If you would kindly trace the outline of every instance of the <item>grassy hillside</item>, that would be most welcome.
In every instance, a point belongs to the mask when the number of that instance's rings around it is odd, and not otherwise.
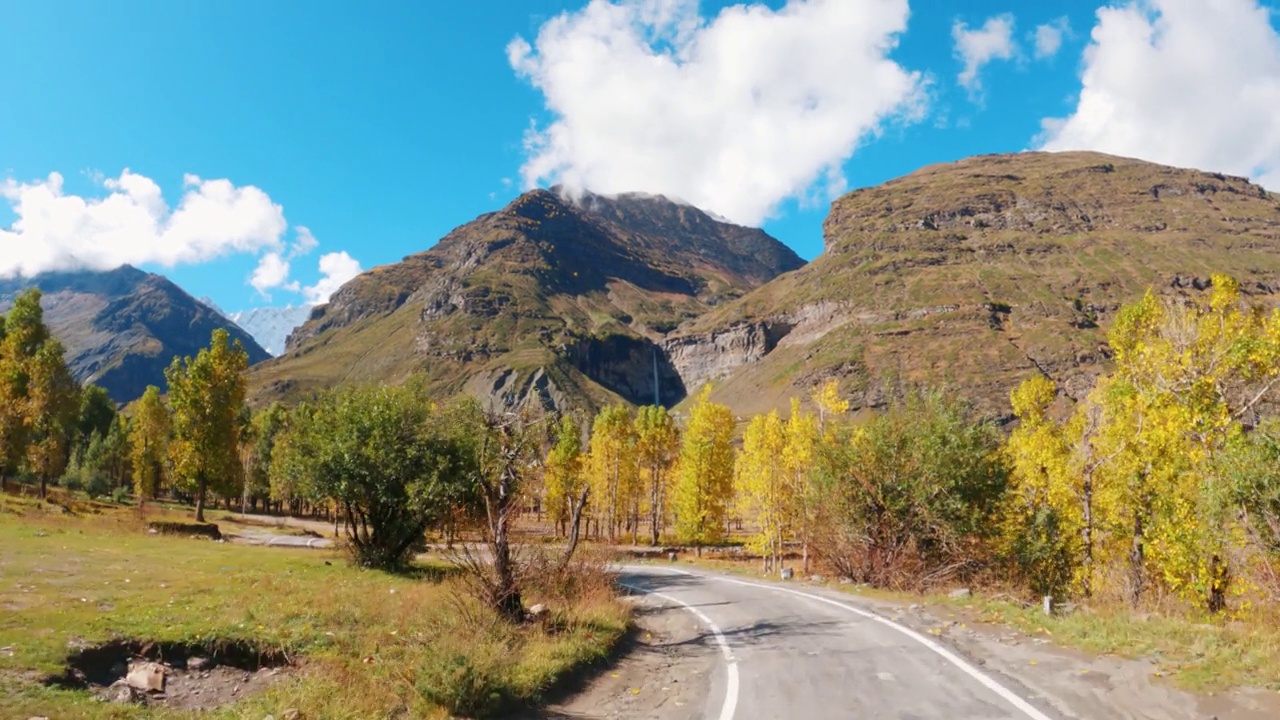
[[[817,260],[691,322],[674,339],[695,348],[746,324],[769,328],[774,341],[719,376],[718,398],[744,413],[779,406],[785,397],[834,376],[862,407],[882,404],[900,380],[946,384],[970,396],[992,415],[1008,412],[1007,393],[1032,372],[1048,373],[1072,396],[1085,392],[1106,362],[1105,329],[1117,308],[1147,292],[1178,293],[1206,285],[1210,272],[1226,272],[1240,279],[1252,300],[1273,307],[1280,291],[1280,199],[1246,180],[1092,153],[1026,154],[977,157],[927,168],[880,186],[852,192],[836,201],[824,226],[826,249]]]
[[[761,231],[718,222],[696,209],[661,198],[635,195],[612,198],[590,195],[574,200],[542,190],[525,194],[499,212],[487,214],[453,231],[430,250],[361,275],[346,286],[291,337],[287,354],[254,370],[252,381],[254,401],[304,396],[318,389],[352,382],[400,381],[417,372],[427,375],[435,392],[448,393],[464,389],[504,402],[522,402],[531,397],[545,405],[594,407],[621,398],[635,402],[652,398],[654,361],[663,357],[657,343],[679,324],[738,297],[780,273],[803,265],[793,252]],[[665,401],[674,403],[684,396],[680,379],[664,361],[659,369]]]

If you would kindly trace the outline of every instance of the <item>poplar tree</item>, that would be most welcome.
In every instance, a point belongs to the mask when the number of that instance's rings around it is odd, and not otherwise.
[[[793,506],[784,458],[787,440],[784,424],[775,411],[765,415],[757,415],[749,423],[744,434],[742,451],[738,456],[736,467],[737,506],[754,524],[757,530],[748,543],[748,547],[762,554],[765,572],[780,571],[784,543],[787,538],[787,520]]]
[[[610,542],[616,541],[619,528],[629,521],[634,522],[638,513],[638,475],[635,450],[635,432],[629,409],[623,405],[604,407],[595,419],[589,445],[587,463],[592,495],[596,498],[597,522],[603,524]]]
[[[639,409],[635,421],[636,449],[642,490],[647,493],[648,512],[653,546],[657,546],[670,514],[669,502],[670,488],[680,448],[680,436],[673,417],[666,409],[660,406],[644,406]]]
[[[734,420],[729,408],[710,400],[711,388],[708,384],[699,395],[691,409],[689,422],[682,442],[679,471],[673,493],[676,514],[675,527],[678,537],[684,542],[693,544],[700,556],[702,546],[723,540],[728,510],[733,491],[734,461],[732,443]]]
[[[133,406],[129,436],[130,454],[135,492],[141,505],[158,496],[164,482],[170,434],[170,415],[161,398],[159,387],[149,385],[143,395]]]
[[[556,428],[556,441],[548,455],[545,466],[545,500],[549,518],[558,535],[564,535],[569,530],[568,526],[580,504],[579,499],[586,487],[583,471],[584,460],[582,450],[581,430],[572,416],[564,415]]]
[[[176,359],[166,371],[173,418],[173,438],[169,448],[175,478],[193,490],[196,498],[196,520],[203,523],[206,494],[210,488],[224,497],[234,494],[243,478],[243,469],[238,452],[241,409],[245,401],[248,355],[238,341],[232,342],[226,330],[219,328],[213,332],[210,347],[201,350],[195,358]]]

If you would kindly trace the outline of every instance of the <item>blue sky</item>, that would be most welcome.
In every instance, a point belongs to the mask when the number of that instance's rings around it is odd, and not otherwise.
[[[166,273],[195,296],[207,295],[228,310],[301,302],[320,277],[319,258],[342,252],[366,269],[428,248],[450,229],[511,200],[530,178],[532,152],[524,146],[531,122],[544,131],[567,118],[576,150],[547,159],[553,170],[531,179],[549,183],[557,172],[618,191],[630,183],[683,196],[680,188],[735,208],[734,217],[763,217],[765,228],[808,259],[821,251],[821,225],[831,196],[843,186],[789,158],[752,156],[756,144],[728,141],[720,156],[740,156],[761,174],[762,188],[733,188],[735,173],[709,171],[698,185],[664,188],[686,171],[675,156],[663,167],[608,167],[608,155],[582,153],[589,138],[644,153],[653,132],[681,134],[641,108],[615,129],[593,128],[584,92],[621,106],[636,98],[627,85],[658,81],[616,57],[601,78],[558,65],[564,49],[590,32],[585,0],[479,0],[463,3],[254,2],[239,0],[203,3],[143,0],[127,3],[20,0],[0,7],[0,63],[10,69],[0,107],[0,182],[8,182],[10,203],[0,202],[0,267],[51,267],[69,252],[103,261],[82,227],[108,221],[65,202],[15,204],[23,189],[46,187],[51,172],[63,176],[59,197],[99,199],[128,186],[141,207],[160,198],[172,211],[189,191],[214,204],[222,196],[214,178],[261,191],[222,215],[202,215],[196,203],[178,230],[154,235],[161,247],[139,251],[144,267]],[[800,64],[807,75],[831,75],[811,90],[823,112],[854,115],[878,101],[880,110],[841,131],[861,138],[851,155],[841,147],[807,149],[842,173],[849,188],[875,184],[928,164],[983,153],[1020,151],[1046,143],[1052,148],[1087,147],[1270,178],[1280,164],[1280,140],[1245,142],[1237,123],[1271,124],[1280,80],[1280,41],[1256,0],[1213,0],[1223,6],[1202,17],[1180,0],[1119,3],[1092,62],[1084,55],[1103,3],[1082,1],[915,0],[903,32],[883,33],[897,48],[867,40],[877,65],[840,67],[838,48]],[[635,11],[617,32],[650,39],[653,54],[693,46],[702,32],[733,40],[731,23],[715,24],[726,2],[675,0],[614,1]],[[799,13],[799,45],[762,46],[758,83],[764,96],[795,81],[769,69],[788,68],[794,53],[827,40],[806,41]],[[963,87],[959,31],[988,29],[992,18],[1011,21],[1007,38],[994,31],[971,47],[996,53],[974,75],[981,87]],[[249,277],[270,252],[291,269],[264,293],[250,286]],[[801,120],[781,119],[778,134],[763,120],[757,130],[785,148],[810,136]],[[889,63],[912,84],[909,91],[873,88],[869,69]],[[839,0],[891,25],[902,0]],[[1216,48],[1230,56],[1214,79],[1202,78],[1189,58]],[[1038,53],[1034,34],[1040,25],[1066,30],[1055,53]],[[728,101],[704,108],[710,129],[741,108]],[[517,36],[531,44],[523,71],[507,50]],[[1262,98],[1232,102],[1235,83],[1263,88]],[[135,212],[112,226],[118,235],[147,224]],[[1040,136],[1045,118],[1074,119],[1048,139]],[[42,213],[44,230],[18,230],[14,220]],[[559,16],[564,31],[540,44],[539,31]],[[1195,147],[1185,148],[1175,131],[1188,125],[1198,130]],[[1167,41],[1145,40],[1135,21],[1157,29]],[[1205,105],[1228,105],[1234,111],[1202,119]],[[1091,122],[1103,106],[1121,114],[1105,123]],[[779,191],[770,180],[790,173],[800,178]],[[1252,41],[1234,41],[1250,23],[1259,26]],[[298,242],[298,225],[307,228],[318,247]],[[1096,69],[1087,103],[1081,74]],[[123,182],[125,168],[152,184]],[[751,4],[782,11],[786,1]],[[699,80],[690,75],[686,88],[697,96]],[[261,213],[239,225],[234,213]],[[1150,79],[1134,90],[1128,78]]]

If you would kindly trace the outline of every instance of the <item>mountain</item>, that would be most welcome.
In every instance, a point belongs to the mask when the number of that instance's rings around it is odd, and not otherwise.
[[[661,349],[661,340],[682,323],[736,299],[781,273],[803,266],[801,258],[763,231],[722,222],[693,207],[658,196],[633,194],[611,197],[587,194],[572,199],[557,188],[527,192],[498,212],[488,213],[452,231],[431,249],[365,273],[350,281],[291,335],[284,355],[253,370],[251,384],[254,401],[304,395],[322,387],[362,381],[398,381],[419,373],[436,394],[465,391],[508,404],[532,398],[546,405],[595,407],[609,401],[652,402],[656,391],[666,405],[683,399],[687,389]]]
[[[42,274],[33,278],[0,279],[0,311],[6,311],[18,293],[32,286],[41,288],[45,321],[65,346],[68,365],[79,382],[92,382],[104,387],[117,402],[126,403],[142,395],[147,385],[165,386],[163,371],[175,356],[192,356],[208,345],[213,331],[223,327],[244,345],[252,364],[270,357],[248,334],[162,276],[147,273],[126,265],[110,272],[78,272]]]
[[[1171,295],[1207,288],[1210,272],[1226,272],[1241,281],[1250,300],[1274,307],[1280,299],[1280,197],[1244,179],[1092,153],[1025,153],[978,157],[925,168],[880,186],[854,191],[834,202],[824,226],[825,250],[816,260],[690,322],[663,342],[664,352],[688,389],[716,380],[715,396],[742,414],[783,406],[788,395],[803,393],[824,379],[835,378],[859,407],[878,406],[903,381],[946,385],[972,399],[991,416],[1008,417],[1008,392],[1034,372],[1047,373],[1071,397],[1080,398],[1108,363],[1105,330],[1119,306],[1138,300],[1149,289]]]
[[[265,307],[233,313],[223,313],[226,317],[246,331],[272,356],[278,356],[284,352],[288,336],[308,319],[312,306],[305,305],[297,307]]]

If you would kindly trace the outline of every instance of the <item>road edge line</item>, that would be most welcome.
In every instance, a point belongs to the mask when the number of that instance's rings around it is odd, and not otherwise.
[[[775,585],[740,580],[708,574],[700,574],[674,568],[666,568],[680,574],[787,593],[829,604],[882,624],[920,643],[998,695],[1033,720],[1054,720],[1020,696],[939,643],[914,630],[873,612],[846,603],[810,593]]]
[[[739,675],[737,665],[737,660],[734,656],[725,636],[716,623],[700,610],[692,605],[669,595],[624,583],[618,583],[623,587],[636,592],[655,597],[676,604],[696,617],[710,629],[726,660],[727,676],[725,695],[718,720],[732,720],[735,714],[739,690]]]

